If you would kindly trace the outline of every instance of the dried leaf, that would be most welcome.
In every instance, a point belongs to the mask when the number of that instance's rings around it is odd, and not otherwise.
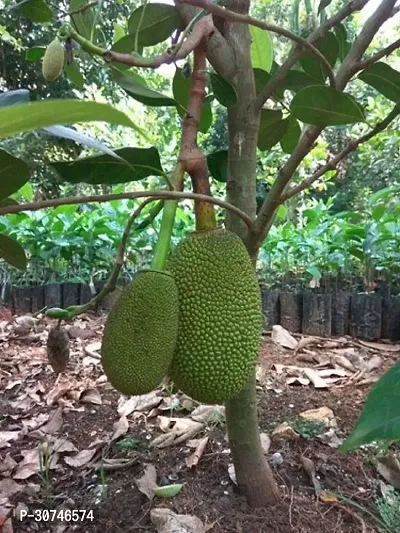
[[[336,495],[327,491],[323,491],[319,494],[319,498],[322,502],[327,503],[334,503],[338,501]]]
[[[100,394],[98,390],[94,388],[88,388],[81,393],[79,398],[80,402],[85,403],[89,403],[97,405],[102,405],[102,399]]]
[[[11,457],[10,453],[7,453],[6,457],[4,459],[0,464],[0,474],[5,477],[6,477],[10,476],[12,472],[17,465],[17,462]]]
[[[50,406],[57,402],[57,400],[66,394],[73,390],[76,385],[76,383],[71,380],[67,380],[67,381],[56,384],[53,389],[51,389],[47,395],[46,400],[46,405]]]
[[[118,413],[121,417],[123,415],[128,416],[135,411],[146,411],[151,409],[159,405],[163,398],[159,396],[155,390],[147,394],[134,396],[127,398],[121,397],[118,403]]]
[[[286,421],[276,427],[273,431],[271,437],[273,441],[284,440],[290,441],[299,440],[300,436]]]
[[[197,466],[204,452],[207,445],[209,438],[207,437],[203,437],[205,438],[200,439],[194,452],[194,453],[185,459],[187,467],[190,468]]]
[[[96,358],[97,357],[99,356],[98,352],[100,352],[102,343],[100,342],[102,341],[98,341],[85,346],[84,351],[89,355]]]
[[[61,428],[63,424],[63,412],[61,407],[60,407],[54,411],[50,416],[49,420],[43,427],[42,425],[41,431],[45,434],[54,434],[58,432]]]
[[[143,475],[139,478],[135,479],[135,483],[139,491],[146,495],[150,501],[154,498],[154,491],[157,487],[156,478],[157,480],[157,474],[154,465],[150,464],[146,468]]]
[[[383,457],[379,457],[377,464],[377,469],[380,475],[389,483],[396,488],[400,490],[400,463],[398,459],[393,455],[389,454],[389,455]]]
[[[383,362],[382,358],[379,356],[375,356],[370,359],[370,360],[366,362],[366,368],[367,372],[371,372],[381,367]]]
[[[89,463],[96,453],[98,449],[95,448],[91,449],[82,450],[73,456],[68,456],[64,458],[65,463],[74,468],[80,468],[84,466]]]
[[[54,450],[54,452],[63,453],[73,453],[78,451],[74,444],[64,438],[58,438],[53,441],[51,441],[50,445],[52,450]]]
[[[271,444],[271,439],[268,434],[264,433],[261,433],[260,436],[261,443],[262,449],[264,454],[268,454]]]
[[[190,515],[180,515],[175,513],[171,510],[166,508],[155,508],[150,513],[150,519],[156,528],[158,533],[206,533],[207,529],[197,517]]]
[[[228,473],[229,477],[234,484],[237,485],[237,479],[234,464],[229,464],[228,467]]]
[[[357,338],[357,342],[362,345],[367,347],[373,349],[380,351],[389,352],[395,353],[400,351],[400,344],[389,344],[359,340]]]
[[[160,428],[167,433],[155,438],[151,444],[155,447],[162,448],[173,445],[179,444],[187,440],[191,439],[197,434],[204,429],[206,424],[203,422],[198,422],[189,418],[174,418],[159,416]]]
[[[326,381],[321,378],[315,370],[308,368],[304,368],[303,370],[304,374],[308,377],[313,384],[315,388],[328,388],[329,386],[326,382]]]
[[[305,471],[308,475],[314,486],[315,492],[317,496],[322,492],[321,485],[319,481],[316,476],[315,467],[313,461],[309,459],[304,456],[301,456],[301,462],[303,467]]]
[[[0,498],[6,497],[9,498],[15,494],[19,493],[20,492],[24,489],[23,485],[19,484],[12,479],[8,478],[7,478],[0,480]]]
[[[113,434],[111,438],[112,442],[118,439],[119,437],[124,435],[128,432],[129,428],[129,424],[128,420],[126,416],[121,416],[120,419],[113,424]]]
[[[275,325],[272,327],[271,340],[274,342],[286,348],[294,350],[297,346],[298,343],[294,337],[285,329],[279,325]]]
[[[295,354],[296,354],[300,351],[307,346],[318,343],[319,341],[319,339],[315,337],[302,337],[298,342],[296,347],[295,348]]]
[[[0,449],[12,446],[8,442],[18,440],[19,437],[21,432],[19,431],[0,431]]]
[[[298,385],[307,386],[310,384],[310,380],[299,376],[300,377],[291,377],[286,379],[286,383],[289,385]]]

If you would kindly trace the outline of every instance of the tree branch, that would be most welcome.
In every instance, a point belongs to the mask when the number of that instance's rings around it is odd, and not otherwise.
[[[220,199],[206,195],[187,192],[169,191],[138,191],[104,195],[93,195],[87,196],[59,198],[23,204],[5,206],[0,208],[0,216],[15,213],[26,211],[36,211],[41,209],[55,207],[63,205],[68,205],[86,203],[102,203],[114,200],[142,198],[163,199],[178,199],[176,200],[189,199],[198,200],[211,203],[228,210],[234,213],[243,220],[248,227],[252,226],[253,220],[245,213],[231,204]]]
[[[295,64],[304,53],[305,49],[298,45],[293,50],[285,61],[275,73],[270,81],[259,95],[255,104],[255,109],[261,109],[265,103],[272,95],[276,89],[282,82]],[[342,9],[330,18],[323,24],[320,27],[313,31],[307,39],[307,42],[313,44],[326,35],[328,31],[345,19],[354,12],[362,9],[367,4],[369,0],[353,0]]]
[[[346,158],[350,153],[358,149],[359,145],[368,141],[373,137],[384,130],[400,113],[400,105],[394,106],[394,108],[385,119],[380,122],[369,132],[357,139],[351,141],[346,147],[312,175],[296,186],[291,188],[285,193],[282,194],[279,203],[282,204],[289,199],[308,188],[313,183],[327,172],[335,169],[339,162]]]
[[[324,65],[327,71],[331,86],[335,88],[335,77],[331,65],[324,55],[314,46],[307,40],[293,33],[286,29],[271,23],[261,21],[248,15],[246,15],[234,12],[219,6],[210,0],[178,0],[181,2],[202,8],[213,14],[231,22],[237,22],[252,25],[272,32],[287,38],[299,44],[299,46],[306,48],[318,58]]]
[[[394,42],[381,50],[369,58],[363,61],[360,61],[355,67],[358,71],[363,70],[367,68],[376,62],[385,57],[389,55],[394,51],[400,47],[400,38]]]

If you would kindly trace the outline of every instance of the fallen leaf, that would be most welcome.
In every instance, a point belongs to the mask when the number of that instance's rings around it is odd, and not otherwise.
[[[389,483],[396,488],[400,490],[400,462],[394,455],[390,454],[386,456],[379,457],[377,461],[377,469],[380,475]]]
[[[319,339],[315,337],[302,337],[298,342],[296,347],[295,348],[295,354],[296,354],[300,351],[307,346],[318,343],[319,341]]]
[[[153,447],[164,448],[168,446],[179,444],[187,440],[191,439],[197,434],[205,428],[206,424],[205,422],[198,422],[189,418],[176,418],[159,416],[158,418],[161,430],[165,432],[165,434],[155,438],[151,444]]]
[[[68,379],[68,380],[64,382],[60,382],[54,386],[54,388],[50,390],[46,397],[46,404],[49,406],[53,405],[57,400],[72,390],[77,385],[73,381]]]
[[[233,463],[228,465],[228,473],[229,477],[234,484],[237,485],[237,479],[234,465]]]
[[[298,440],[300,436],[286,421],[276,427],[273,431],[271,435],[271,439],[275,441],[281,440],[285,440],[289,441]]]
[[[155,508],[150,513],[150,519],[156,528],[158,533],[206,533],[207,529],[206,528],[199,518],[191,515],[182,515],[174,513],[173,511],[167,508]]]
[[[64,438],[58,438],[53,441],[50,442],[51,449],[59,453],[73,453],[78,451],[76,447],[73,443],[69,441]]]
[[[173,484],[169,485],[159,486],[153,489],[153,491],[154,495],[158,497],[169,498],[176,496],[181,490],[183,486],[183,484]]]
[[[19,431],[0,431],[0,449],[12,446],[9,444],[11,440],[12,441],[18,440],[19,437],[21,432]]]
[[[85,353],[92,357],[97,358],[98,358],[100,354],[97,352],[100,352],[102,343],[99,341],[97,342],[95,342],[88,345],[84,348]]]
[[[92,449],[88,449],[80,451],[76,455],[72,456],[66,456],[64,459],[65,463],[74,468],[80,468],[84,466],[89,463],[96,453],[98,449],[94,448]]]
[[[338,501],[336,495],[327,491],[323,491],[319,494],[319,498],[322,502],[327,503],[333,503]]]
[[[268,434],[264,433],[261,433],[260,436],[261,443],[262,449],[264,454],[268,454],[271,444],[271,439]]]
[[[153,464],[149,464],[146,468],[143,475],[141,477],[134,480],[137,487],[139,491],[146,495],[151,502],[154,496],[154,491],[157,487],[157,481],[156,483],[157,475],[156,470]]]
[[[400,350],[400,344],[389,344],[374,342],[365,341],[357,339],[357,342],[362,345],[367,347],[373,349],[380,351],[393,352],[399,352]]]
[[[128,432],[129,428],[129,423],[127,417],[123,415],[120,419],[113,424],[113,434],[111,438],[112,442],[118,439],[119,437],[124,435]]]
[[[304,374],[308,377],[313,384],[315,388],[328,388],[329,386],[318,374],[316,371],[310,368],[304,368],[303,370]]]
[[[331,427],[337,427],[337,422],[335,418],[334,412],[329,408],[323,405],[322,407],[314,409],[310,409],[302,412],[298,415],[301,417],[309,420],[323,422],[326,426]]]
[[[128,416],[135,411],[146,411],[151,409],[159,405],[162,401],[162,397],[158,396],[157,391],[153,391],[149,393],[142,395],[131,396],[128,398],[121,397],[118,403],[118,413],[121,417],[123,415]]]
[[[49,420],[45,425],[41,427],[41,431],[45,434],[53,434],[58,432],[61,428],[63,424],[63,412],[61,407],[60,407],[54,411],[50,416]]]
[[[79,401],[83,403],[89,403],[97,405],[102,405],[102,399],[100,394],[98,390],[94,388],[89,388],[85,390],[80,394]]]
[[[10,453],[7,453],[6,457],[4,459],[0,464],[0,474],[5,477],[6,477],[10,476],[12,472],[17,465],[17,462],[11,457]]]
[[[308,475],[314,486],[315,492],[318,497],[320,495],[322,491],[320,481],[317,479],[315,470],[315,466],[312,460],[309,459],[304,456],[301,456],[300,459],[303,467],[305,471]]]
[[[375,356],[366,362],[366,366],[367,372],[372,372],[372,371],[380,368],[383,362],[382,358],[379,356]]]
[[[286,329],[279,325],[275,325],[272,327],[271,340],[276,343],[283,347],[294,350],[298,343],[296,340]]]
[[[286,379],[286,383],[289,385],[298,385],[307,386],[310,384],[310,380],[309,379],[298,376],[299,377],[291,377]]]
[[[8,478],[7,478],[0,480],[0,498],[4,497],[8,498],[20,492],[24,489],[24,486],[19,484],[12,479]]]
[[[208,436],[204,438],[200,439],[197,445],[196,449],[193,454],[186,458],[185,461],[188,468],[192,468],[198,465],[199,462],[203,454],[209,440]]]

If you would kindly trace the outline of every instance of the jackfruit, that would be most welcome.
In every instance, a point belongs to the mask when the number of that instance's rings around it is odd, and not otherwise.
[[[57,79],[60,75],[64,66],[65,54],[64,48],[60,40],[56,38],[47,46],[45,53],[43,57],[42,68],[42,73],[44,78],[49,81],[53,81]]]
[[[166,375],[175,349],[178,329],[178,294],[176,285],[172,276],[166,272],[153,270],[140,272],[135,279],[130,282],[110,311],[106,322],[102,341],[101,358],[103,369],[110,383],[119,391],[127,395],[138,395],[150,392],[158,386]]]
[[[179,306],[179,321],[177,346],[168,375],[183,392],[199,402],[208,403],[222,403],[236,395],[249,379],[257,361],[262,329],[262,316],[260,291],[252,262],[242,241],[236,234],[222,229],[217,229],[207,232],[196,232],[189,235],[179,243],[171,255],[168,268],[174,277],[178,288]]]

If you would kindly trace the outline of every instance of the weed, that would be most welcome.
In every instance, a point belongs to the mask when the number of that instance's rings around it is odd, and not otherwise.
[[[290,427],[304,438],[308,440],[314,438],[322,433],[326,430],[326,426],[323,422],[304,418],[300,417],[297,417],[289,421]]]

